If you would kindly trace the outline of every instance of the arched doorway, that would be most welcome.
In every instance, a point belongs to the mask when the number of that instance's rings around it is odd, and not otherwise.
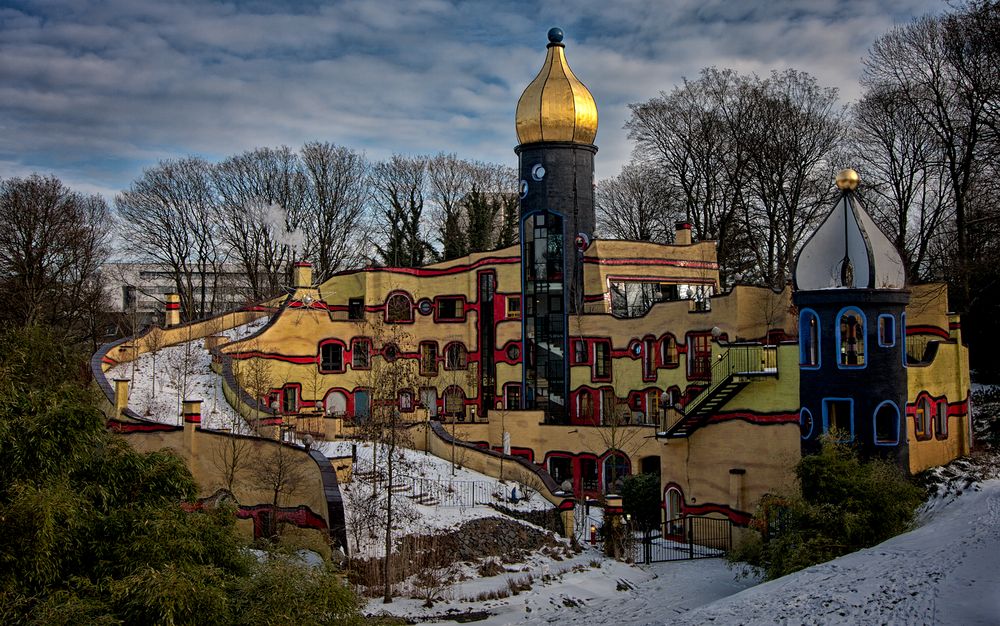
[[[329,391],[324,401],[325,411],[327,416],[337,417],[346,415],[347,410],[347,398],[346,394],[340,391]]]
[[[664,535],[672,539],[682,541],[684,540],[683,505],[683,495],[679,488],[675,486],[671,486],[666,489],[664,502],[665,508],[665,524]]]

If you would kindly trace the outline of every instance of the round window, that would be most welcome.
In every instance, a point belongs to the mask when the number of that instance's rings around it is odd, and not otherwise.
[[[529,187],[527,180],[520,180],[520,198],[525,198],[528,193]]]
[[[430,299],[424,298],[419,301],[417,305],[418,311],[423,315],[429,315],[433,310],[433,305]]]
[[[540,164],[537,164],[532,167],[531,172],[532,178],[536,181],[541,181],[544,177],[546,173],[544,166]]]
[[[520,356],[520,349],[518,345],[512,345],[507,348],[506,353],[509,360],[513,361],[517,360]]]
[[[382,353],[384,359],[388,362],[393,362],[397,359],[399,355],[399,351],[398,347],[394,344],[391,343],[384,346]]]
[[[813,423],[813,417],[808,408],[802,408],[800,412],[800,423],[801,439],[809,439],[812,433],[814,424]]]

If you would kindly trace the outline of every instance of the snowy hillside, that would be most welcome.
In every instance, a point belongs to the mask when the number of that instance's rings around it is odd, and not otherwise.
[[[944,624],[967,625],[1000,623],[1000,480],[992,479],[964,492],[948,505],[939,507],[923,526],[878,545],[758,586],[686,614],[673,623],[690,624],[773,624],[777,623],[802,624]]]

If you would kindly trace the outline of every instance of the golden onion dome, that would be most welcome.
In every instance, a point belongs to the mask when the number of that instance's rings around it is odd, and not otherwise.
[[[520,144],[548,141],[593,144],[598,128],[598,114],[595,100],[589,90],[574,75],[565,58],[562,29],[554,28],[548,32],[548,51],[542,69],[521,95],[516,110],[516,130]]]

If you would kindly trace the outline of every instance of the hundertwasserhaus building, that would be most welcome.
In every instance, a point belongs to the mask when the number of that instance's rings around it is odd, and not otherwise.
[[[798,256],[792,284],[782,291],[739,285],[721,294],[715,241],[694,241],[689,224],[677,223],[674,244],[596,239],[593,182],[598,114],[593,96],[568,67],[560,30],[552,29],[542,69],[524,91],[515,109],[520,183],[520,245],[416,268],[365,267],[313,285],[309,263],[295,267],[295,290],[258,334],[220,348],[237,363],[268,362],[271,381],[264,398],[275,420],[327,438],[346,433],[372,413],[370,371],[379,360],[409,364],[414,384],[399,390],[392,402],[405,417],[444,421],[458,437],[487,449],[508,450],[545,470],[577,498],[606,494],[625,473],[659,473],[666,519],[692,514],[714,514],[745,525],[760,497],[791,484],[794,464],[828,433],[859,448],[865,455],[891,458],[913,473],[946,462],[970,451],[968,356],[958,316],[949,313],[945,285],[907,285],[898,253],[868,215],[855,192],[858,176],[848,169],[838,177],[839,199]]]

